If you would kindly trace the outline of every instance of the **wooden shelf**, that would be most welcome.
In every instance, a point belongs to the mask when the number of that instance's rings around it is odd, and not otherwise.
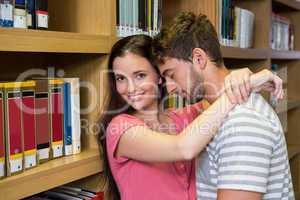
[[[291,8],[295,10],[300,10],[300,2],[298,2],[295,0],[273,0],[274,2],[285,6]]]
[[[0,51],[25,52],[45,52],[68,53],[108,53],[110,50],[110,37],[102,35],[92,35],[76,33],[66,32],[47,31],[35,30],[24,29],[6,28],[0,28]]]
[[[244,59],[260,59],[258,60],[264,59],[268,59],[269,55],[269,50],[267,49],[248,49],[232,47],[228,47],[222,46],[221,48],[223,57],[225,58]]]
[[[0,180],[0,189],[1,199],[9,200],[12,199],[18,199],[30,196],[37,193],[77,180],[92,175],[96,174],[102,171],[102,162],[100,159],[99,153],[97,149],[90,149],[76,155],[56,159],[40,165],[34,168],[17,175],[5,178],[2,180]]]
[[[299,59],[300,61],[300,51],[285,51],[271,50],[271,59],[275,59],[290,60],[295,60]]]
[[[300,154],[300,145],[288,145],[287,149],[288,147],[288,155],[290,160],[296,156]]]
[[[283,109],[280,109],[276,112],[279,114],[287,112],[296,108],[300,107],[300,101],[296,100],[289,100],[287,103],[287,110]]]

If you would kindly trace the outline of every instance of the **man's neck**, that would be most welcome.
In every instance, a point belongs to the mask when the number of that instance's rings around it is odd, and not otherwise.
[[[229,71],[224,65],[220,67],[215,67],[206,73],[205,78],[206,85],[205,83],[205,98],[210,104],[214,102],[223,92],[224,88],[225,77],[229,74]]]

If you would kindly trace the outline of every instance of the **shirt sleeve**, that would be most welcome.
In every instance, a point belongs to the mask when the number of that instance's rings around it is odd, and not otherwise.
[[[217,183],[218,189],[228,189],[249,191],[253,192],[266,193],[267,189],[267,184],[269,175],[273,149],[276,143],[276,134],[267,120],[258,114],[248,112],[242,113],[233,114],[223,125],[220,130],[215,148],[216,148],[217,171]]]
[[[106,137],[107,151],[109,159],[117,162],[120,163],[127,161],[129,159],[126,157],[116,156],[116,153],[120,138],[129,129],[136,126],[142,126],[146,125],[143,122],[132,116],[123,114],[113,118],[113,119],[110,123],[106,131]]]
[[[201,114],[202,111],[203,113],[203,107],[202,102],[200,102],[190,105],[188,105],[183,108],[179,109],[171,110],[172,113],[176,115],[176,117],[182,121],[183,120],[185,125],[183,126],[185,127]]]

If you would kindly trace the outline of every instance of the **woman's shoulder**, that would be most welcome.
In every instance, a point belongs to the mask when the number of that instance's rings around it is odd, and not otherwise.
[[[145,125],[143,121],[133,115],[127,114],[120,114],[114,117],[113,117],[108,126],[107,129],[108,132],[119,132],[124,131],[131,127],[138,125]]]

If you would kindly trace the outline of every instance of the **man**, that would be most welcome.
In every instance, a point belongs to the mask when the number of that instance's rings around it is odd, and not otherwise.
[[[287,152],[286,142],[279,119],[265,100],[258,93],[253,93],[247,102],[237,105],[235,109],[231,111],[218,133],[213,139],[198,159],[196,169],[196,177],[197,197],[201,200],[217,199],[222,200],[245,200],[272,199],[276,200],[289,199],[294,199],[294,195]],[[223,84],[229,72],[224,65],[217,34],[213,26],[204,15],[196,16],[191,13],[181,13],[170,26],[164,29],[154,40],[154,51],[157,57],[156,61],[161,73],[166,79],[167,88],[169,92],[176,92],[190,99],[206,98],[211,104],[223,90]],[[241,103],[246,95],[246,91],[240,91],[243,95],[237,98],[237,102]],[[237,85],[231,90],[240,90]]]

